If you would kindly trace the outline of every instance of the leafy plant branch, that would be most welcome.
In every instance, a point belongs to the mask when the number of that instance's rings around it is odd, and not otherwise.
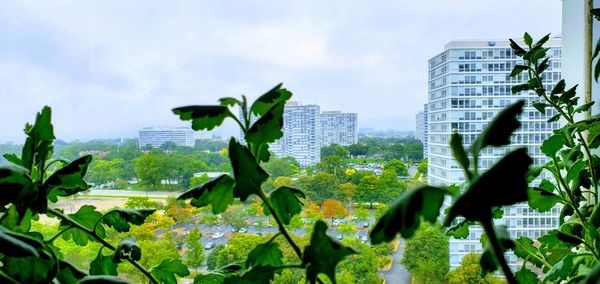
[[[69,229],[78,229],[84,232],[93,238],[105,247],[113,251],[117,252],[117,248],[98,235],[95,231],[96,227],[94,227],[94,231],[87,228],[63,213],[55,209],[48,209],[48,213],[57,217],[69,224],[69,227],[61,232],[61,233]],[[152,283],[159,284],[159,282],[148,270],[141,266],[138,262],[128,257],[123,258],[126,260],[147,277]],[[56,238],[58,235],[52,238],[52,239]]]

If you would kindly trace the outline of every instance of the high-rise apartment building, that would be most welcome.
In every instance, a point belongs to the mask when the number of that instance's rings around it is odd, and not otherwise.
[[[522,62],[513,54],[508,41],[452,41],[446,45],[443,52],[429,60],[429,99],[426,109],[426,138],[428,165],[428,183],[436,185],[445,185],[465,182],[463,172],[453,158],[449,145],[449,137],[454,130],[460,133],[468,147],[498,112],[511,103],[522,99],[526,101],[526,106],[520,118],[522,125],[516,132],[512,138],[513,145],[501,148],[485,148],[479,156],[479,171],[488,169],[507,152],[517,147],[526,147],[536,166],[542,164],[547,160],[538,147],[551,134],[552,130],[559,127],[558,122],[550,123],[545,122],[555,114],[554,110],[546,110],[545,114],[539,113],[531,104],[540,99],[531,91],[512,94],[511,89],[513,85],[527,82],[528,76],[526,72],[513,79],[509,75],[513,67]],[[512,237],[526,236],[536,238],[542,235],[548,230],[557,227],[559,207],[543,214],[532,210],[525,203],[504,208],[504,217],[495,223],[506,224]],[[483,230],[472,226],[469,237],[465,239],[450,239],[450,267],[458,267],[463,256],[473,251],[481,252],[482,248],[479,239]],[[561,79],[561,50],[559,37],[548,40],[547,46],[551,47],[547,54],[550,58],[548,70],[544,73],[543,82],[548,90]],[[512,254],[508,254],[509,264],[515,268],[521,262]]]
[[[278,157],[292,157],[298,162],[301,167],[313,166],[320,161],[321,133],[320,106],[316,105],[303,105],[294,101],[290,101],[285,104],[283,119],[284,124],[282,130],[284,134],[281,138],[269,145],[269,150]],[[240,131],[240,141],[244,141],[243,135]],[[254,123],[257,119],[253,117],[250,122]],[[242,117],[241,108],[238,115]]]
[[[425,134],[424,127],[425,129],[424,113],[423,111],[419,111],[415,116],[415,139],[419,140],[424,143],[424,136]]]
[[[142,148],[150,145],[155,148],[158,148],[166,142],[174,142],[178,146],[182,146],[195,147],[195,140],[198,138],[197,133],[190,128],[186,127],[148,127],[140,130],[139,133],[139,147]]]
[[[321,147],[336,144],[344,146],[355,144],[358,142],[357,119],[357,113],[343,113],[339,111],[324,111],[320,114],[321,128]]]

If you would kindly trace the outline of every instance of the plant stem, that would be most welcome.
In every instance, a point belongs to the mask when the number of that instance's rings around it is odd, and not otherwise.
[[[54,240],[60,236],[65,232],[70,229],[74,227],[70,226],[68,226],[68,227],[62,230],[57,234],[50,239],[45,242],[48,243],[53,243]]]
[[[588,145],[583,136],[579,130],[575,129],[575,131],[580,142],[584,149],[586,155],[587,165],[590,172],[592,184],[593,185],[596,196],[598,196],[598,186],[595,171],[592,162],[592,157],[591,152]],[[574,120],[572,116],[569,115],[562,110],[559,105],[550,100],[547,95],[541,79],[538,73],[529,69],[530,78],[532,71],[535,76],[538,87],[545,91],[541,94],[547,103],[548,103],[561,114],[569,124],[573,124]],[[538,67],[537,63],[533,63],[536,71]],[[596,204],[599,199],[596,197]]]
[[[264,192],[260,189],[259,196],[263,202],[267,207],[278,225],[279,229],[281,233],[292,247],[299,258],[302,260],[302,253],[300,249],[291,238],[291,237],[285,228],[279,217],[270,203],[267,197]]]
[[[492,250],[494,254],[504,273],[509,284],[518,284],[518,282],[514,276],[508,265],[504,256],[502,247],[498,240],[491,220],[485,222],[481,222],[482,225],[488,238],[488,240],[492,247]]]
[[[556,176],[557,177],[560,184],[559,187],[561,186],[563,187],[568,198],[575,212],[581,221],[585,224],[586,220],[579,210],[579,206],[576,203],[572,194],[568,186],[561,175],[560,174],[560,168],[557,161],[555,157],[552,158],[555,167],[557,171],[559,171]]]
[[[81,230],[93,237],[100,243],[104,246],[114,251],[117,249],[114,246],[96,234],[96,233],[73,220],[70,217],[55,209],[49,208],[47,212],[58,217],[69,223],[71,226],[71,228],[76,228]],[[129,258],[125,259],[134,266],[141,272],[153,283],[158,284],[158,280],[147,270],[134,260]]]

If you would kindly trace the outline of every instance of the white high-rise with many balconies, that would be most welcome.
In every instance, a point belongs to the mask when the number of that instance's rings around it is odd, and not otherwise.
[[[343,113],[340,111],[324,111],[320,114],[321,126],[321,147],[336,144],[344,146],[355,144],[358,142],[357,119],[357,113]]]
[[[468,146],[498,112],[511,103],[522,99],[527,102],[520,118],[522,125],[512,138],[513,145],[509,147],[484,149],[480,155],[479,162],[480,171],[486,170],[511,149],[518,147],[526,147],[536,166],[540,165],[547,160],[538,147],[551,134],[552,130],[559,127],[558,122],[550,123],[545,122],[556,113],[552,110],[547,110],[545,114],[539,113],[531,104],[540,99],[531,91],[512,94],[511,86],[528,81],[526,71],[514,79],[509,76],[514,65],[522,62],[513,54],[508,41],[452,41],[446,45],[443,52],[429,60],[429,84],[426,125],[427,136],[428,182],[435,185],[445,185],[465,182],[463,172],[453,158],[449,145],[449,138],[452,132],[456,131],[464,137],[464,142]],[[557,227],[558,207],[546,213],[540,213],[529,208],[526,203],[505,207],[503,219],[496,220],[496,224],[506,224],[512,237],[527,236],[535,239],[548,230]],[[463,256],[473,251],[480,252],[482,248],[479,239],[483,230],[472,226],[469,237],[465,239],[450,239],[450,267],[458,267]],[[550,48],[547,54],[550,58],[548,70],[544,73],[543,82],[548,90],[561,79],[561,50],[559,38],[551,38],[547,44]],[[514,268],[521,262],[512,254],[508,254],[509,264]]]

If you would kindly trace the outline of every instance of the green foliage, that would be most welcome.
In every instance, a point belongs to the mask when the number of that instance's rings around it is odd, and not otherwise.
[[[299,198],[306,198],[303,192],[297,189],[285,186],[284,186],[277,189],[269,195],[269,199],[273,208],[273,209],[280,218],[282,223],[289,226],[291,218],[295,215],[299,214],[302,210],[302,203]],[[264,211],[266,215],[272,214],[271,213],[268,208]]]
[[[444,197],[444,190],[439,188],[428,186],[423,186],[405,192],[395,201],[384,215],[379,220],[376,225],[370,233],[370,239],[373,244],[377,244],[383,242],[388,242],[394,239],[398,232],[404,238],[411,238],[420,225],[421,217],[432,223],[436,222]]]
[[[546,36],[534,43],[532,37],[525,33],[525,49],[513,41],[511,46],[516,54],[524,59],[524,65],[514,68],[513,75],[526,71],[531,78],[528,84],[513,86],[513,93],[526,90],[534,90],[541,100],[533,105],[540,113],[555,113],[548,121],[549,123],[561,119],[566,122],[563,127],[554,131],[554,134],[544,141],[540,149],[550,161],[541,168],[554,178],[554,183],[547,179],[542,179],[538,186],[531,186],[528,191],[528,202],[531,207],[541,212],[549,210],[560,202],[562,206],[559,228],[549,231],[535,241],[522,236],[516,240],[515,254],[530,264],[542,269],[544,273],[543,281],[562,282],[575,282],[583,280],[590,271],[591,264],[600,260],[597,243],[600,239],[597,229],[600,224],[600,213],[598,199],[598,156],[591,151],[598,147],[596,131],[599,125],[596,117],[585,118],[579,121],[575,119],[576,113],[586,113],[595,102],[589,102],[579,105],[576,93],[576,86],[568,88],[564,80],[559,81],[549,93],[543,83],[543,73],[548,67],[547,49],[543,46],[550,36]],[[536,283],[540,281],[534,273],[524,267],[516,273],[515,277],[523,283]],[[584,131],[589,131],[586,139]]]
[[[178,197],[179,200],[191,199],[191,205],[198,207],[203,207],[208,205],[212,205],[212,213],[217,214],[224,212],[229,205],[233,203],[233,190],[234,180],[228,175],[222,175],[197,187],[189,190]]]
[[[157,266],[152,268],[151,272],[156,278],[160,283],[171,284],[177,284],[177,281],[175,275],[177,275],[181,277],[186,276],[190,274],[186,265],[183,264],[181,260],[176,259],[176,260],[169,259],[165,259]]]
[[[335,175],[322,172],[318,172],[313,176],[303,176],[297,179],[297,183],[300,188],[304,191],[308,199],[318,204],[322,204],[325,200],[330,199],[341,199],[339,196],[339,181]]]
[[[332,239],[326,234],[327,226],[323,221],[316,221],[314,229],[311,238],[310,245],[305,248],[303,255],[302,264],[307,267],[307,280],[311,283],[316,283],[317,276],[321,273],[325,274],[333,283],[336,283],[335,276],[335,269],[339,262],[345,257],[357,253],[352,249],[344,246]]]
[[[403,256],[401,262],[412,275],[416,278],[419,283],[443,283],[446,275],[449,269],[449,258],[448,239],[444,233],[443,228],[438,225],[429,225],[423,227],[416,231],[414,237],[407,241],[404,250]]]
[[[274,179],[278,177],[289,177],[299,173],[299,165],[297,161],[291,157],[287,157],[277,158],[273,157],[267,162],[262,164],[262,166],[267,173],[269,173],[270,177]]]
[[[158,283],[156,279],[144,268],[137,263],[141,258],[142,253],[140,247],[130,239],[121,240],[117,246],[113,246],[107,239],[107,228],[112,228],[120,232],[130,231],[131,225],[140,225],[155,210],[133,210],[117,209],[104,214],[91,205],[83,205],[74,214],[66,214],[50,205],[63,197],[67,197],[89,188],[84,178],[93,157],[85,155],[71,162],[64,160],[52,160],[54,136],[50,118],[50,108],[46,107],[37,116],[34,125],[26,125],[25,130],[27,137],[21,156],[9,155],[8,160],[20,166],[0,168],[0,185],[3,191],[8,189],[14,192],[3,197],[0,219],[0,242],[5,244],[1,250],[0,262],[4,263],[0,270],[1,279],[13,282],[48,283],[52,282],[69,283],[91,283],[103,279],[108,283],[121,281],[113,276],[118,274],[117,263],[125,261],[135,265],[142,274],[146,274],[151,282]],[[101,248],[89,264],[90,274],[100,274],[99,278],[90,277],[69,262],[64,257],[71,249],[59,250],[56,244],[63,242],[87,248],[89,243],[99,243],[114,254],[104,255]],[[32,220],[38,220],[41,215],[59,220],[58,230],[51,234],[33,231]]]
[[[476,253],[472,252],[463,257],[461,261],[461,265],[455,269],[449,272],[447,276],[447,283],[450,284],[476,283],[481,284],[498,284],[503,283],[503,281],[491,275],[487,275],[484,277],[482,277],[482,269],[480,265],[480,260],[481,256]],[[521,277],[525,279],[530,276],[524,271]],[[528,271],[534,274],[536,281],[537,277],[534,272]],[[532,283],[530,282],[525,282],[521,281],[518,283]],[[517,278],[518,280],[520,275],[517,272]]]

